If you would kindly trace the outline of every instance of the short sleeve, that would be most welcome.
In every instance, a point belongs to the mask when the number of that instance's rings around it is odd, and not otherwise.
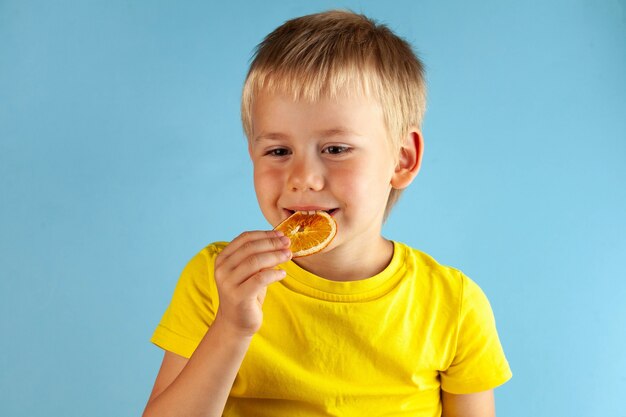
[[[214,244],[208,246],[191,259],[182,271],[170,303],[160,322],[152,335],[151,342],[165,350],[175,353],[189,359],[215,318],[219,302],[217,289],[214,278],[214,259],[225,244]]]
[[[483,391],[497,387],[511,378],[512,374],[504,353],[498,336],[494,316],[489,301],[478,285],[463,275],[463,288],[459,316],[455,353],[448,369],[441,373],[442,390],[455,394],[464,394]]]

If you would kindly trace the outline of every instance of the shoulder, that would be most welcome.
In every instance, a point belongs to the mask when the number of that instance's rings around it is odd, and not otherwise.
[[[198,252],[188,261],[179,277],[170,303],[153,335],[152,341],[164,349],[189,358],[215,318],[219,304],[219,298],[216,284],[214,278],[214,264],[216,256],[226,247],[226,242],[216,242],[208,245]]]
[[[396,248],[402,252],[401,254],[405,271],[405,274],[418,277],[420,281],[424,281],[429,284],[442,287],[454,292],[461,291],[471,280],[460,270],[454,267],[443,264],[430,255],[422,251],[402,243],[395,242]]]
[[[226,246],[228,242],[215,242],[206,246],[199,251],[187,262],[180,275],[175,293],[186,292],[215,292],[216,290],[213,278],[216,257]]]
[[[185,269],[189,269],[202,270],[214,264],[215,259],[223,249],[227,246],[228,242],[217,241],[219,242],[214,242],[206,246],[196,253],[188,262]]]
[[[228,244],[228,242],[222,241],[217,241],[219,242],[214,242],[204,247],[196,256],[202,256],[210,258],[215,258]]]
[[[449,308],[464,309],[476,304],[489,308],[488,300],[479,285],[458,268],[443,264],[428,254],[402,243],[396,243],[396,247],[403,252],[403,266],[406,276],[411,277],[419,291],[431,298],[435,298],[447,304]]]
[[[172,305],[177,305],[183,309],[198,309],[200,305],[203,305],[212,311],[211,316],[217,306],[217,287],[214,278],[215,259],[228,243],[224,242],[214,242],[204,247],[189,260],[183,269],[177,282],[172,301]]]

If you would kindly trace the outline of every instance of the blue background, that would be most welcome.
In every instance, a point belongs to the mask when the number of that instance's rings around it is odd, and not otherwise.
[[[623,266],[626,255],[626,4],[623,0],[519,1],[322,1],[318,2],[90,1],[0,1],[0,416],[132,416],[141,414],[163,354],[148,341],[168,302],[179,274],[190,257],[211,241],[231,239],[244,230],[268,227],[256,205],[243,133],[239,121],[239,94],[252,50],[265,34],[290,17],[344,6],[383,21],[416,46],[428,69],[429,106],[424,127],[426,150],[422,171],[386,223],[385,235],[420,248],[443,262],[460,268],[480,284],[491,300],[503,344],[515,377],[496,391],[499,416],[626,416],[621,398],[626,390],[626,277]]]

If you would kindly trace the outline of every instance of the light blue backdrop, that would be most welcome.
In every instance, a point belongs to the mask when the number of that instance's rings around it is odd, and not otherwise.
[[[421,248],[445,263],[459,267],[480,284],[490,299],[515,378],[496,391],[499,415],[513,417],[555,417],[626,416],[622,399],[626,388],[626,272],[626,6],[623,0],[519,1],[331,1],[311,2],[263,1],[50,1],[0,0],[0,416],[135,416],[141,413],[163,354],[148,341],[167,304],[180,271],[190,257],[212,240],[230,239],[243,230],[268,227],[256,207],[244,137],[239,123],[239,93],[251,52],[264,35],[288,18],[329,8],[348,7],[383,21],[415,45],[428,68],[430,102],[424,129],[426,152],[421,174],[399,204],[385,228],[386,236]]]

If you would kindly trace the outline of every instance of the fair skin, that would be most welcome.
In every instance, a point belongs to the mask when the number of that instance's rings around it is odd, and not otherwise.
[[[253,108],[253,134],[249,141],[249,153],[254,166],[254,183],[261,212],[273,227],[297,210],[327,210],[338,223],[338,234],[329,246],[320,253],[295,260],[301,267],[327,279],[356,280],[372,276],[385,269],[393,254],[393,244],[380,235],[389,190],[408,186],[419,171],[423,146],[418,128],[409,130],[401,149],[394,149],[388,139],[380,106],[375,101],[357,97],[340,97],[335,100],[323,99],[316,102],[294,101],[283,95],[260,94]],[[260,327],[263,319],[262,308],[267,286],[283,278],[285,273],[275,267],[290,259],[289,240],[274,231],[245,232],[233,240],[216,259],[215,275],[220,301],[216,319],[189,360],[170,352],[166,352],[143,416],[220,416],[237,373],[253,336]],[[443,417],[491,417],[495,415],[492,390],[474,394],[458,395],[442,392]]]

